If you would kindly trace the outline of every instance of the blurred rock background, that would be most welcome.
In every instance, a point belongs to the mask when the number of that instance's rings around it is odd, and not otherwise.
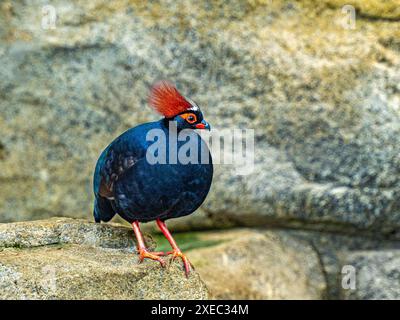
[[[277,0],[191,1],[64,1],[17,0],[0,2],[0,222],[40,219],[59,216],[91,219],[92,205],[91,177],[98,154],[112,139],[128,128],[142,122],[158,119],[145,104],[148,87],[157,79],[172,79],[186,95],[195,98],[214,128],[246,128],[255,130],[255,169],[250,175],[238,176],[234,169],[223,165],[217,166],[211,191],[204,205],[196,214],[169,223],[173,229],[181,231],[199,272],[215,298],[400,298],[400,0],[356,0],[291,1]],[[357,273],[357,289],[343,290],[342,267],[352,265]],[[210,269],[223,273],[226,268],[232,268],[228,274],[243,276],[228,287],[219,277],[210,277]],[[355,22],[351,18],[351,9],[355,11]],[[57,19],[50,19],[54,8]]]

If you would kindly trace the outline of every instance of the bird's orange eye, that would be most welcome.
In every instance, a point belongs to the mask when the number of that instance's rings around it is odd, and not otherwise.
[[[193,123],[197,122],[197,118],[195,114],[191,113],[186,113],[188,114],[182,114],[181,117],[186,120],[189,124],[193,124]]]

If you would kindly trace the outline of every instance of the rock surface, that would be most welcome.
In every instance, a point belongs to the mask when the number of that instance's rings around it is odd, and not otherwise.
[[[132,233],[127,227],[105,224],[100,225],[83,221],[64,218],[25,223],[0,224],[0,299],[204,299],[208,297],[207,289],[196,271],[187,280],[179,262],[171,263],[167,269],[162,269],[156,261],[146,261],[142,264],[138,264]],[[155,242],[146,236],[146,243],[150,249],[155,249]]]
[[[350,288],[351,289],[342,290],[343,298],[348,299],[375,300],[386,300],[391,299],[396,300],[400,300],[400,249],[396,250],[364,251],[354,252],[348,255],[343,263],[346,265],[353,266],[356,274],[356,280],[354,289]]]
[[[400,265],[395,253],[400,251],[400,241],[388,241],[383,238],[379,239],[369,238],[361,236],[353,236],[313,231],[287,230],[274,230],[279,235],[288,235],[309,244],[317,252],[323,271],[327,286],[326,295],[327,299],[343,299],[351,297],[353,299],[370,299],[375,296],[400,298],[400,294],[396,293],[397,286],[400,282],[399,274],[395,270],[400,270]],[[379,274],[376,278],[376,289],[371,285],[367,270],[371,271],[370,276],[374,277]],[[355,281],[355,289],[349,285],[351,280]],[[393,254],[393,259],[386,258]],[[369,291],[364,289],[369,287]]]
[[[289,235],[279,234],[275,232],[258,232],[244,229],[226,232],[205,233],[200,237],[209,240],[217,239],[223,243],[213,246],[188,251],[188,255],[210,291],[210,297],[214,299],[322,299],[326,297],[326,284],[322,269],[316,252],[310,245]]]
[[[400,299],[398,290],[400,264],[397,257],[400,249],[400,242],[369,238],[314,231],[279,229],[234,229],[229,230],[183,233],[176,234],[176,238],[186,252],[210,290],[210,297],[216,299],[375,299]],[[163,250],[167,249],[168,245],[162,236],[155,235]],[[355,288],[349,286],[350,275],[355,282]]]
[[[89,217],[91,210],[91,178],[96,158],[109,141],[131,126],[156,118],[145,105],[148,87],[156,78],[168,78],[177,82],[182,90],[197,101],[215,128],[247,128],[255,130],[255,168],[249,175],[239,176],[227,166],[216,166],[214,183],[209,197],[196,218],[192,216],[178,222],[182,229],[245,225],[259,226],[272,224],[345,232],[377,233],[399,238],[400,216],[400,77],[399,10],[394,1],[351,1],[357,11],[355,30],[347,28],[342,8],[348,1],[334,0],[316,1],[218,1],[208,2],[188,1],[181,4],[171,0],[164,3],[119,0],[106,3],[102,1],[58,1],[53,4],[57,14],[54,29],[48,27],[47,18],[42,16],[43,1],[28,5],[18,1],[2,1],[0,5],[0,196],[0,216],[2,221],[45,218],[55,214],[77,217]]]

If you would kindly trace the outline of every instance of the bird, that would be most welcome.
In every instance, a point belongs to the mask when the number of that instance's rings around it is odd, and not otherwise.
[[[182,260],[186,278],[194,267],[181,251],[166,225],[166,220],[192,214],[201,206],[210,190],[213,176],[213,165],[210,150],[198,130],[211,130],[209,123],[205,120],[198,104],[181,94],[171,81],[162,80],[155,83],[149,90],[148,103],[152,109],[162,116],[160,120],[141,124],[127,130],[110,143],[100,154],[95,167],[93,180],[94,202],[93,214],[95,222],[109,222],[116,214],[131,224],[137,240],[137,247],[140,263],[146,258],[157,261],[165,268],[166,263],[163,257],[171,255],[172,260],[178,258]],[[151,221],[156,221],[157,226],[171,245],[172,250],[167,252],[152,252],[147,249],[139,224]]]

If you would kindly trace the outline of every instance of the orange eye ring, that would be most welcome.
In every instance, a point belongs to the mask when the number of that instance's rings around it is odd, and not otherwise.
[[[197,122],[197,118],[195,114],[191,113],[185,113],[187,114],[182,114],[181,117],[186,120],[189,124],[193,124]]]

